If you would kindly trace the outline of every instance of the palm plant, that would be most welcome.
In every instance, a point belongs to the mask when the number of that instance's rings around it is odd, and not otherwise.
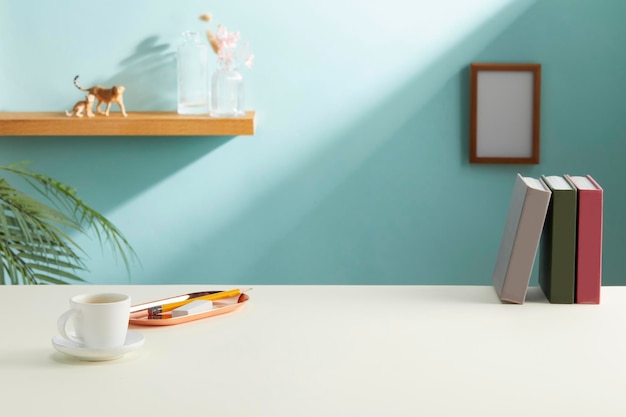
[[[13,174],[30,185],[51,204],[47,204],[13,187],[5,178],[0,178],[0,284],[64,284],[86,282],[76,274],[88,270],[81,256],[84,252],[68,234],[74,230],[86,235],[91,229],[101,245],[108,243],[114,253],[120,255],[128,272],[130,261],[137,256],[133,249],[121,232],[108,220],[81,200],[74,189],[54,179],[27,169],[24,163],[6,166],[0,166],[0,170]]]

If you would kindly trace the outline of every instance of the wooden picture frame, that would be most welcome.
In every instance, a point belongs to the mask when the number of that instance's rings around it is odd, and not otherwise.
[[[533,63],[471,63],[470,71],[470,163],[536,164],[540,163],[540,111],[541,65]]]

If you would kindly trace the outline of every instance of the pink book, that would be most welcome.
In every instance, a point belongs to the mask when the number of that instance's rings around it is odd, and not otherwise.
[[[602,269],[602,240],[603,218],[603,190],[600,186],[590,175],[584,176],[574,176],[566,175],[565,177],[577,188],[578,196],[577,245],[576,276],[576,290],[575,303],[600,304]]]

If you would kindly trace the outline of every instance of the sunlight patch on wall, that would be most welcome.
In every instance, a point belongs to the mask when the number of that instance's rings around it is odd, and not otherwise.
[[[257,136],[236,138],[175,173],[107,215],[135,242],[141,242],[136,248],[143,263],[142,283],[147,283],[165,267],[189,251],[200,251],[221,245],[220,236],[243,219],[261,213],[258,223],[252,223],[251,235],[260,241],[249,243],[238,269],[263,252],[258,245],[268,244],[291,228],[379,147],[393,131],[415,113],[448,79],[465,65],[470,57],[481,49],[534,1],[527,0],[441,0],[437,2],[390,0],[381,11],[379,2],[367,2],[356,7],[351,0],[297,2],[298,13],[308,16],[306,24],[295,20],[276,20],[267,41],[271,45],[287,32],[291,42],[281,46],[281,56],[291,57],[287,67],[260,67],[253,80],[267,84],[257,95],[259,123]],[[374,134],[359,138],[350,137],[351,127],[377,116],[376,108],[381,102],[392,103],[395,96],[401,97],[396,108],[386,109]],[[306,188],[285,187],[289,194],[280,197],[285,203],[280,214],[272,213],[267,196],[298,175]],[[102,260],[93,259],[90,266],[96,280],[106,280],[111,266],[105,256]],[[339,163],[303,174],[308,168],[333,153],[343,155]],[[275,0],[264,4],[263,9],[291,7]],[[404,97],[407,84],[419,91],[418,97]],[[287,94],[297,97],[298,105],[294,106]],[[492,21],[495,15],[504,16],[502,21]],[[462,43],[474,35],[471,45]],[[348,142],[357,146],[346,148]]]

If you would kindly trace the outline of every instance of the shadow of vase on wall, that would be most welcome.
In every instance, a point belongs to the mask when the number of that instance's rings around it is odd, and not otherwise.
[[[176,104],[176,70],[176,54],[171,44],[161,40],[156,35],[147,37],[136,46],[132,53],[120,62],[122,70],[113,77],[101,83],[105,85],[112,85],[121,84],[127,88],[124,99],[127,108],[133,111],[160,111],[175,108]]]

